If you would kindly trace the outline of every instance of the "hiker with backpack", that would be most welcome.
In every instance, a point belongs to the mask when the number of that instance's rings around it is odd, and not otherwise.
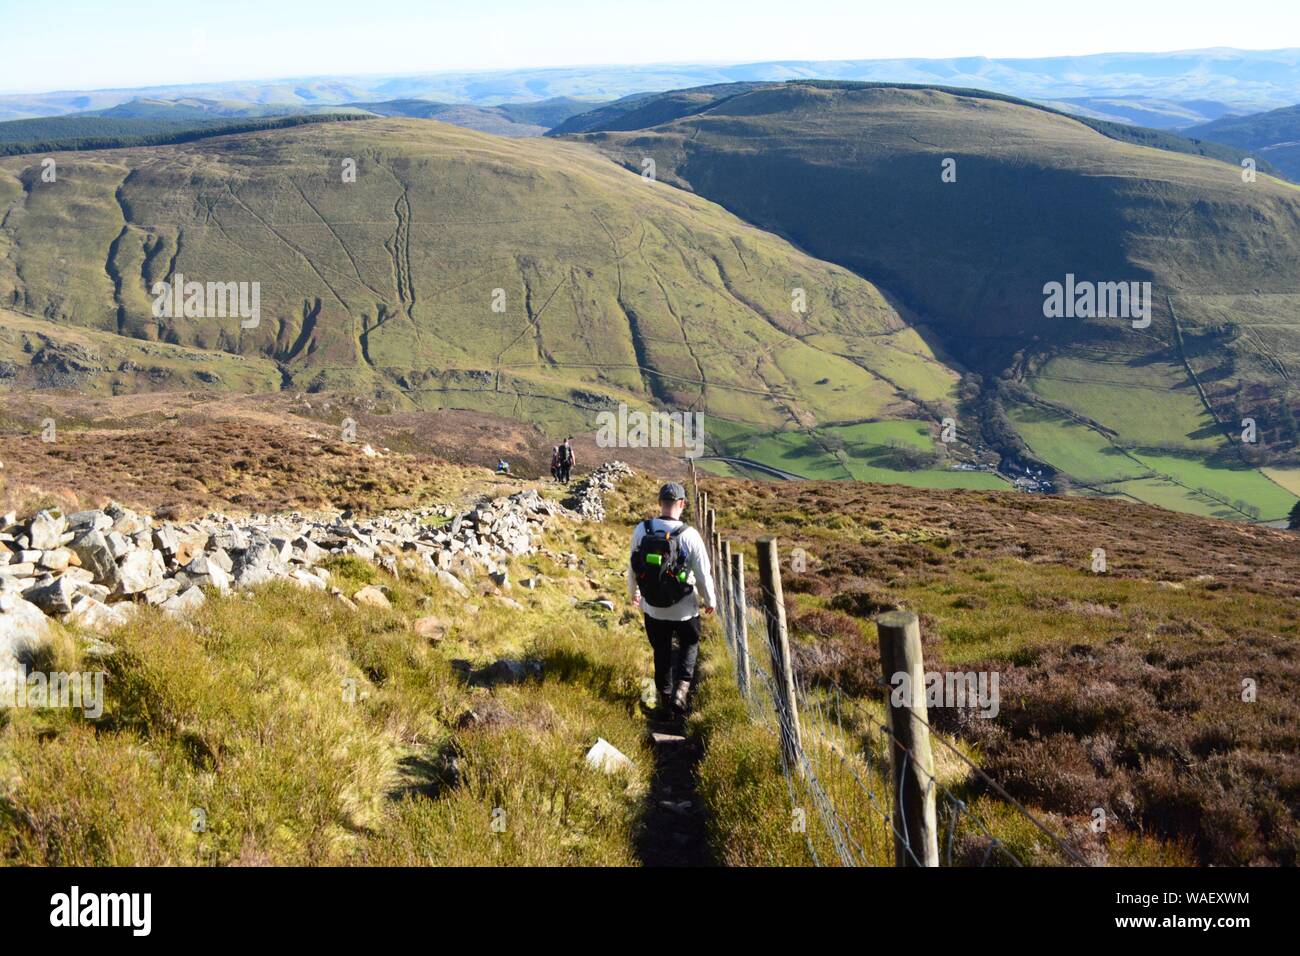
[[[570,479],[570,473],[576,461],[571,443],[572,439],[570,435],[558,449],[559,461],[559,471],[558,480],[566,485]]]
[[[552,479],[558,482],[560,474],[560,467],[559,446],[553,446],[550,468],[550,472]]]
[[[698,531],[680,520],[685,506],[685,489],[677,482],[665,484],[659,492],[660,515],[638,523],[632,535],[628,587],[630,600],[643,611],[647,636],[654,652],[654,667],[659,714],[685,714],[694,678],[701,631],[700,611],[712,615],[717,602],[706,546]]]

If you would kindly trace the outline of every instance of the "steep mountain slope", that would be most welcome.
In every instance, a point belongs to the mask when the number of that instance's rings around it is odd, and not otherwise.
[[[1045,461],[1086,487],[1210,513],[1281,517],[1294,496],[1249,466],[1269,462],[1294,482],[1300,311],[1300,189],[1267,176],[1245,183],[1240,168],[1197,157],[1119,142],[1068,116],[980,93],[812,82],[708,91],[704,102],[681,108],[687,92],[674,94],[678,117],[643,129],[622,131],[629,113],[584,138],[632,169],[652,158],[660,175],[879,283],[933,323],[947,349],[986,377],[980,399],[962,417],[1006,454]],[[1072,277],[1094,283],[1151,282],[1151,324],[1128,318],[1045,318],[1045,285]],[[1239,420],[1255,418],[1260,442],[1241,446]],[[652,116],[655,104],[641,100],[635,110]],[[946,159],[956,178],[945,182]],[[584,125],[581,116],[559,129]]]
[[[1253,152],[1273,165],[1293,180],[1300,181],[1300,104],[1263,113],[1225,117],[1186,129],[1186,134]]]
[[[275,360],[286,387],[381,393],[410,407],[461,407],[592,431],[597,410],[621,402],[706,413],[706,431],[892,417],[926,418],[954,397],[957,375],[936,358],[917,328],[870,284],[843,268],[818,261],[701,199],[627,173],[583,145],[553,141],[508,141],[428,121],[375,120],[207,140],[176,147],[60,155],[53,184],[31,157],[0,161],[0,304],[61,325]],[[259,283],[260,319],[155,317],[153,287],[177,276],[200,283]],[[356,181],[345,181],[344,160],[356,160]],[[807,300],[806,312],[792,310],[796,295]]]

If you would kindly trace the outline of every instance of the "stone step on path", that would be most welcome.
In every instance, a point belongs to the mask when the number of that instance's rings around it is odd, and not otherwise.
[[[715,864],[708,842],[706,821],[696,790],[696,773],[703,749],[697,737],[685,734],[682,721],[650,719],[647,726],[647,736],[652,745],[655,759],[650,788],[637,841],[637,851],[643,866],[707,866]]]

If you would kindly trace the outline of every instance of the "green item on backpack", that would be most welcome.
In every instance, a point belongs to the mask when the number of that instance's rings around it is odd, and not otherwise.
[[[693,592],[686,556],[680,546],[680,537],[690,527],[684,524],[675,530],[668,529],[654,530],[653,519],[646,519],[642,537],[631,557],[631,566],[644,603],[657,608],[671,607]]]

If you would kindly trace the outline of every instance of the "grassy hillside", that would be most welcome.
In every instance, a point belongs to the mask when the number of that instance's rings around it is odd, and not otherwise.
[[[1000,673],[1002,709],[993,720],[947,706],[930,711],[930,723],[962,744],[991,776],[1099,864],[1294,865],[1300,857],[1296,779],[1300,712],[1294,704],[1297,578],[1294,533],[1236,525],[1113,500],[1088,500],[965,491],[940,492],[838,481],[788,485],[709,478],[710,503],[718,508],[718,526],[753,567],[755,538],[775,534],[787,556],[796,546],[806,552],[806,571],[782,570],[796,673],[848,727],[867,714],[881,720],[880,665],[872,618],[886,609],[906,606],[921,617],[926,670]],[[769,801],[766,816],[732,806],[723,815],[739,862],[768,860],[756,830],[778,841],[773,820],[784,797],[722,762],[754,751],[753,737],[729,729],[706,752],[700,776],[726,797]],[[1021,860],[1043,851],[1041,835],[1010,837]],[[958,795],[970,805],[988,793],[957,774]],[[1107,811],[1107,833],[1093,834],[1087,824],[1096,806]],[[1106,571],[1092,571],[1093,550],[1105,550]],[[1243,699],[1244,677],[1256,681],[1258,698]],[[986,807],[990,819],[1006,825],[1005,807]]]
[[[631,169],[652,157],[663,179],[719,202],[728,209],[878,283],[926,320],[940,347],[980,374],[962,423],[1012,460],[1033,456],[1084,484],[1105,462],[1066,465],[1057,441],[1017,442],[1006,411],[1018,400],[1039,401],[1094,431],[1106,446],[1191,457],[1216,474],[1195,476],[1234,500],[1242,465],[1295,466],[1300,393],[1293,381],[1300,361],[1300,188],[1264,175],[1246,184],[1239,168],[1202,157],[1121,142],[1077,120],[1004,97],[965,91],[812,82],[710,89],[687,107],[688,90],[664,102],[677,117],[640,129],[619,131],[630,112],[583,137]],[[1094,282],[1151,281],[1153,321],[1143,330],[1120,318],[1044,318],[1044,285],[1069,275]],[[1281,517],[1292,496],[1263,476],[1246,489],[1263,518]],[[1147,500],[1174,501],[1167,488],[1137,484],[1125,490]],[[1235,439],[1245,416],[1256,419],[1260,442],[1248,448]],[[941,178],[945,159],[954,160],[955,182]],[[652,116],[654,104],[641,101],[635,110]]]
[[[106,669],[104,719],[92,723],[74,709],[14,708],[0,722],[0,861],[13,864],[634,865],[671,860],[739,866],[833,863],[832,840],[813,811],[805,835],[790,827],[791,809],[811,807],[813,796],[783,778],[777,741],[742,705],[713,621],[706,626],[702,681],[684,734],[700,759],[669,791],[640,705],[651,662],[638,617],[621,595],[627,529],[653,496],[658,476],[642,473],[606,497],[606,524],[560,522],[546,533],[543,552],[511,560],[510,578],[541,577],[537,587],[503,593],[483,578],[465,598],[411,566],[396,578],[352,557],[330,562],[331,580],[347,597],[370,583],[386,588],[391,607],[350,606],[327,594],[274,583],[245,596],[212,596],[187,622],[144,608],[130,623],[99,634],[61,625],[39,663],[47,670]],[[936,728],[1095,865],[1294,864],[1300,851],[1296,822],[1295,614],[1294,535],[1117,503],[831,482],[799,486],[707,479],[722,527],[753,567],[753,539],[767,533],[807,552],[806,571],[783,570],[797,677],[849,729],[883,716],[872,617],[900,605],[921,614],[928,668],[993,671],[1001,674],[1001,712],[990,721],[950,708],[930,711]],[[981,865],[993,836],[1029,865],[1062,862],[1022,818],[945,751],[935,763],[943,785],[971,810],[950,851],[954,865]],[[502,490],[486,471],[418,462],[430,481],[419,502],[466,504]],[[849,776],[829,789],[837,812],[871,835],[869,862],[888,866],[889,829]],[[840,759],[878,782],[888,760],[876,734],[850,735]],[[608,776],[585,765],[582,754],[601,736],[633,760],[632,768]],[[519,683],[466,680],[501,660],[532,662],[533,675]],[[118,491],[135,459],[107,464],[102,480]],[[1108,572],[1089,571],[1092,548],[1108,550]],[[1241,676],[1257,681],[1258,700],[1241,700]],[[1096,806],[1108,811],[1105,834],[1088,827]],[[615,610],[574,603],[608,595]],[[365,509],[389,505],[382,491]],[[378,480],[389,471],[368,458]]]
[[[590,578],[619,579],[602,565],[570,569],[543,556],[515,560],[511,575],[543,574],[543,584],[516,602],[494,589],[462,599],[428,574],[405,572],[400,581],[353,557],[331,563],[332,580],[347,596],[372,583],[387,588],[391,608],[352,607],[323,593],[273,585],[249,597],[216,598],[188,623],[149,610],[106,636],[112,655],[90,633],[61,627],[43,665],[60,670],[108,668],[106,716],[94,724],[75,710],[18,708],[0,726],[0,860],[9,865],[633,865],[643,862],[645,819],[655,811],[650,790],[655,759],[638,706],[650,653],[633,617],[573,610],[570,597],[595,595]],[[503,658],[537,662],[539,679],[487,687],[469,683],[455,660],[480,670]],[[549,537],[548,544],[598,559],[602,550],[615,551],[614,530],[568,528]],[[601,736],[634,761],[627,771],[607,775],[585,765],[582,755]],[[414,629],[420,619],[442,623],[438,632]],[[356,688],[351,699],[340,690],[348,681]]]
[[[736,82],[666,92],[633,95],[570,117],[550,131],[553,136],[604,131],[628,131],[647,128],[714,109],[724,101],[746,93],[786,89],[791,86],[829,90],[862,91],[871,89],[926,91],[1012,104],[1072,118],[1114,140],[1187,154],[1205,156],[1236,164],[1246,155],[1245,151],[1221,142],[1208,142],[1179,135],[1155,124],[1155,128],[1135,124],[1129,119],[1097,116],[1072,108],[1068,100],[1059,105],[1035,102],[985,89],[927,84],[803,79],[783,82]],[[1258,161],[1260,170],[1274,171],[1267,161]]]
[[[56,184],[43,183],[31,160],[0,161],[0,303],[55,324],[272,361],[287,388],[375,393],[409,408],[468,408],[590,433],[598,410],[620,403],[705,413],[707,430],[772,432],[879,418],[928,420],[954,399],[958,376],[934,351],[910,315],[848,269],[821,262],[704,200],[619,169],[585,146],[555,141],[507,141],[432,122],[378,120],[297,128],[157,149],[62,155]],[[246,329],[237,318],[154,318],[152,285],[179,273],[192,281],[260,282],[261,322]],[[342,163],[356,160],[356,182],[343,182]]]
[[[100,114],[87,114],[0,122],[0,156],[58,152],[69,150],[94,150],[188,142],[205,137],[290,127],[308,123],[331,122],[357,118],[364,115],[351,110],[262,117],[255,110],[249,117],[239,118],[197,110],[178,109],[174,112],[143,110],[139,113],[129,112],[119,115],[110,110]]]
[[[0,390],[18,392],[46,389],[75,390],[82,398],[135,392],[188,389],[212,391],[260,392],[279,390],[281,374],[273,362],[258,356],[244,356],[165,343],[125,338],[112,332],[62,325],[0,308]]]

